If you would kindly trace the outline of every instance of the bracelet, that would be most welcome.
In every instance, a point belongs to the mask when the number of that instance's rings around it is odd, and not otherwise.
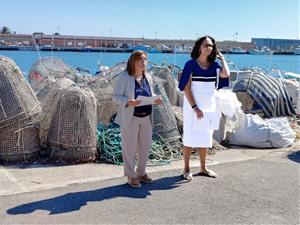
[[[197,108],[197,104],[194,104],[192,107],[193,110],[196,106]]]
[[[201,111],[198,107],[197,105],[194,109],[193,107],[193,110],[198,111],[198,110]]]

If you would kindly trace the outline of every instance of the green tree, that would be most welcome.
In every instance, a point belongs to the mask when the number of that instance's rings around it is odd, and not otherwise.
[[[1,34],[11,34],[11,31],[9,27],[5,26],[3,26],[0,31]]]

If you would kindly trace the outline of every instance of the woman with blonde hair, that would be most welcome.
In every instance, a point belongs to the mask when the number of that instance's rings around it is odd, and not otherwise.
[[[153,180],[146,174],[146,165],[152,141],[153,111],[153,105],[147,105],[139,106],[141,101],[137,100],[138,96],[144,96],[149,97],[154,96],[152,79],[150,75],[146,70],[147,62],[147,54],[143,51],[138,50],[132,53],[128,60],[126,69],[119,77],[114,88],[114,100],[117,102],[119,106],[115,122],[120,125],[121,130],[122,148],[122,154],[124,166],[124,175],[128,177],[128,184],[132,187],[138,188],[142,186],[140,182],[150,183]],[[154,104],[161,104],[162,99],[158,98],[154,101]],[[136,171],[135,166],[136,152],[137,154],[137,161],[138,163]]]

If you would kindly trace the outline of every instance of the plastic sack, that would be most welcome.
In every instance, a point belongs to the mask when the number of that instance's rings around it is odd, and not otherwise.
[[[245,116],[244,126],[240,126],[235,129],[232,133],[228,133],[227,140],[230,144],[234,145],[247,146],[257,148],[276,148],[285,147],[289,146],[293,144],[295,139],[295,134],[291,128],[288,121],[287,117],[281,117],[264,120],[258,115],[246,114]]]
[[[241,110],[241,104],[238,100],[235,93],[228,89],[219,89],[216,95],[216,100],[220,106],[220,109],[223,114],[227,117],[232,120],[236,120],[237,118],[237,112]]]

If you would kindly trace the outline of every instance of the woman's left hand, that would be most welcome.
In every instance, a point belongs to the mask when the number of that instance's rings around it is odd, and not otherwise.
[[[216,58],[222,61],[223,59],[224,61],[224,58],[222,54],[218,48],[217,51]]]
[[[158,99],[154,100],[154,104],[156,105],[160,105],[162,102],[162,98],[156,98]]]

